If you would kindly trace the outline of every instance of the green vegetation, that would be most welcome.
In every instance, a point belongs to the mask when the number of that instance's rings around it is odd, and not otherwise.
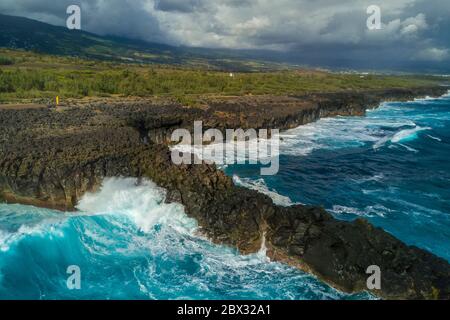
[[[12,61],[13,64],[4,63],[0,68],[0,101],[16,102],[23,99],[42,98],[52,98],[58,95],[64,98],[70,98],[113,96],[171,96],[188,105],[193,104],[199,95],[262,95],[267,94],[280,95],[293,94],[298,95],[315,92],[326,92],[346,90],[375,89],[399,87],[410,87],[434,84],[443,79],[437,77],[368,75],[327,73],[319,71],[291,70],[268,72],[236,73],[231,78],[230,73],[168,66],[155,66],[107,62],[45,55],[21,51],[0,49],[0,61]]]
[[[10,65],[14,64],[14,60],[10,58],[4,56],[0,56],[0,66],[3,66]]]

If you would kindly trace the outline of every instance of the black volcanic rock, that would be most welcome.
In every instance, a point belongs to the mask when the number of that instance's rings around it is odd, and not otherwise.
[[[392,299],[450,299],[450,266],[447,261],[421,249],[407,246],[393,236],[361,219],[350,222],[336,220],[322,208],[302,206],[277,207],[268,196],[234,185],[231,179],[212,165],[173,165],[168,145],[170,134],[174,128],[192,129],[194,120],[204,120],[205,127],[232,128],[274,128],[285,129],[316,120],[322,116],[345,115],[362,115],[368,107],[376,107],[382,100],[397,99],[410,99],[417,96],[444,94],[444,88],[421,88],[412,90],[399,90],[358,93],[342,93],[314,95],[303,97],[247,97],[211,100],[205,108],[187,108],[172,104],[159,105],[148,102],[95,104],[63,109],[0,110],[0,200],[74,211],[77,202],[85,192],[98,190],[104,177],[117,176],[146,177],[167,190],[167,200],[183,203],[187,214],[197,220],[202,233],[215,242],[235,247],[245,254],[257,252],[265,241],[269,258],[287,263],[314,274],[328,283],[346,292],[366,291],[367,266],[378,265],[382,273],[382,289],[371,291],[377,296]]]

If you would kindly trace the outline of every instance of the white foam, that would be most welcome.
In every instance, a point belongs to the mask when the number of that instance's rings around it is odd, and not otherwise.
[[[418,126],[414,127],[416,128],[409,129],[405,129],[398,132],[391,138],[391,141],[395,143],[403,141],[412,139],[416,137],[417,137],[417,133],[427,130],[431,130],[431,128],[429,127],[425,127],[425,128]]]
[[[428,137],[434,140],[441,142],[443,140],[441,139],[440,138],[429,135],[427,135]]]
[[[215,143],[204,145],[197,145],[179,144],[171,146],[171,150],[186,153],[194,154],[198,159],[215,163],[218,167],[223,168],[230,164],[243,163],[256,163],[269,160],[274,157],[278,157],[280,153],[277,147],[271,148],[272,142],[270,139],[257,138],[246,141],[230,141],[222,143]],[[228,150],[232,150],[229,153]]]
[[[342,148],[362,146],[372,144],[373,148],[377,149],[384,146],[388,143],[393,144],[415,139],[419,132],[432,129],[428,127],[421,127],[417,125],[415,121],[421,121],[435,116],[438,120],[443,115],[437,114],[432,114],[429,112],[425,115],[414,112],[417,107],[413,104],[447,100],[450,96],[450,89],[448,94],[438,98],[427,97],[423,99],[417,99],[414,101],[398,103],[384,102],[378,108],[367,110],[367,116],[363,117],[344,117],[322,118],[315,122],[300,126],[282,133],[280,135],[283,139],[280,145],[281,154],[300,156],[305,156],[316,150],[322,149],[327,150],[334,150]],[[414,152],[418,151],[408,146],[402,146],[409,151]]]
[[[414,102],[423,102],[421,101],[426,102],[432,100],[436,100],[440,98],[438,98],[429,96],[424,97],[426,98],[416,98],[415,97]]]
[[[285,196],[281,195],[274,190],[270,190],[267,186],[265,182],[262,178],[260,179],[254,180],[247,178],[241,178],[234,174],[233,180],[236,184],[245,187],[249,189],[255,190],[270,197],[275,204],[283,206],[290,206],[294,205],[290,198]]]
[[[165,190],[156,186],[153,182],[147,180],[139,181],[133,178],[106,178],[103,183],[99,192],[85,194],[76,208],[88,214],[117,214],[124,215],[131,219],[142,231],[148,232],[157,224],[163,224],[171,227],[181,233],[192,233],[197,227],[195,220],[187,217],[181,204],[173,203],[167,204],[165,201],[166,194]]]
[[[21,225],[17,231],[11,232],[0,231],[0,251],[5,252],[9,250],[11,245],[18,242],[24,238],[28,236],[42,236],[47,235],[58,236],[60,237],[64,235],[57,226],[62,224],[63,222],[61,221],[57,223],[49,221],[46,221],[39,224],[33,226]]]
[[[16,205],[0,204],[0,224],[9,225],[17,226],[8,230],[0,230],[0,251],[5,252],[9,250],[11,246],[28,236],[43,236],[47,235],[56,236],[62,236],[59,226],[63,225],[67,219],[67,215],[64,213],[55,212],[50,210],[33,207],[32,206]]]
[[[337,215],[345,215],[349,214],[356,215],[362,217],[386,217],[384,216],[393,210],[391,210],[381,205],[368,206],[363,209],[359,209],[357,208],[338,205],[334,205],[332,209],[329,209],[329,211]]]
[[[417,126],[411,119],[399,118],[394,116],[391,118],[384,116],[377,116],[383,110],[379,110],[367,117],[346,117],[324,118],[312,123],[289,130],[280,135],[283,139],[280,145],[280,149],[282,154],[298,156],[305,156],[316,150],[322,149],[329,150],[334,150],[342,148],[357,147],[372,143],[375,149],[381,147],[393,137],[392,131],[409,126]],[[387,110],[391,110],[391,106],[384,104],[383,107]],[[401,138],[398,135],[395,139]]]
[[[378,141],[373,145],[373,149],[378,149],[386,145],[388,142],[393,143],[397,143],[408,150],[414,152],[418,152],[417,150],[403,144],[400,142],[404,142],[416,139],[418,137],[418,133],[424,131],[433,129],[429,127],[424,127],[416,126],[413,128],[407,129],[403,129],[389,136],[384,137]]]
[[[418,153],[419,151],[413,148],[401,143],[398,144],[407,150],[411,152]]]
[[[371,181],[380,182],[384,180],[385,178],[384,174],[383,173],[379,173],[369,177],[367,177],[356,179],[351,179],[354,181],[359,184],[364,183]]]

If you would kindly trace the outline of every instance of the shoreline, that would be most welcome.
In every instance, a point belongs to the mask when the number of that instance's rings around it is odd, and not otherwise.
[[[242,255],[259,251],[264,238],[271,259],[289,264],[315,275],[320,279],[344,292],[365,291],[367,261],[383,267],[385,280],[391,282],[379,292],[371,291],[375,295],[391,299],[446,298],[450,296],[450,265],[446,261],[418,248],[407,246],[389,234],[360,218],[350,223],[336,220],[322,208],[297,205],[285,208],[274,205],[270,198],[255,191],[235,186],[230,178],[214,166],[198,165],[177,167],[171,164],[166,135],[176,128],[188,128],[194,119],[206,119],[206,127],[231,128],[279,128],[283,130],[309,123],[328,116],[347,115],[364,115],[366,109],[378,105],[383,101],[410,100],[415,97],[447,92],[448,88],[431,87],[406,90],[393,89],[380,92],[318,94],[296,97],[241,97],[231,102],[217,101],[212,103],[207,110],[169,106],[127,105],[112,106],[100,105],[69,109],[57,113],[49,109],[21,111],[16,116],[23,116],[23,128],[14,127],[7,110],[0,112],[10,130],[2,133],[3,138],[17,138],[0,149],[4,157],[0,167],[0,198],[20,200],[29,199],[39,203],[71,209],[85,192],[97,189],[104,177],[113,176],[146,177],[167,190],[167,201],[183,203],[187,215],[196,219],[205,235],[213,242],[238,248]],[[142,135],[149,138],[150,145],[141,144]],[[407,274],[402,280],[395,276],[400,270]],[[386,247],[393,255],[385,256]],[[369,257],[361,257],[358,253],[364,252]],[[427,275],[422,272],[432,269]]]

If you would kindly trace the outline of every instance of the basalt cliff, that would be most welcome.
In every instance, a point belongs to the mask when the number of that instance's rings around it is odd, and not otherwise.
[[[200,232],[216,243],[236,247],[243,255],[259,251],[264,240],[271,259],[287,263],[313,274],[333,286],[345,292],[356,292],[366,290],[367,268],[372,265],[380,266],[382,274],[382,288],[371,292],[380,297],[390,299],[450,299],[450,266],[447,261],[419,248],[408,246],[384,231],[361,219],[350,222],[339,221],[319,207],[297,205],[289,207],[276,206],[266,195],[234,185],[232,180],[213,165],[176,165],[172,163],[168,144],[171,132],[177,128],[193,129],[193,121],[202,120],[204,129],[268,128],[287,129],[317,120],[321,117],[341,115],[364,115],[366,109],[377,106],[384,100],[409,100],[416,97],[442,95],[448,90],[441,87],[411,88],[350,93],[348,92],[282,97],[247,97],[211,98],[199,107],[184,107],[170,101],[103,101],[75,104],[56,108],[44,106],[40,108],[0,108],[0,201],[19,203],[71,211],[85,192],[97,190],[105,177],[117,176],[147,178],[167,190],[167,202],[182,202],[187,214],[198,221]]]

